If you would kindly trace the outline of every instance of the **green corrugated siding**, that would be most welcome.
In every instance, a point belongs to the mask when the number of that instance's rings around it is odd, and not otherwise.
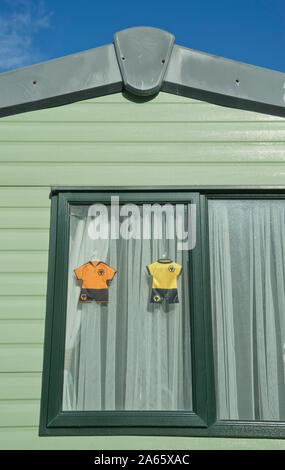
[[[269,440],[178,438],[166,437],[98,437],[38,438],[38,431],[47,273],[49,214],[50,209],[49,192],[51,185],[202,185],[211,184],[232,185],[285,184],[285,120],[281,118],[218,106],[162,93],[150,101],[137,100],[133,102],[120,94],[103,97],[69,105],[7,117],[0,120],[0,366],[0,449],[54,449],[59,448],[122,449],[196,449],[201,448],[244,449],[285,449],[285,441]]]

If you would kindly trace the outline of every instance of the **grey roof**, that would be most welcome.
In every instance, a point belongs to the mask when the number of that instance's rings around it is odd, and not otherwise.
[[[173,35],[160,29],[149,27],[134,27],[115,33],[113,43],[86,51],[0,74],[0,116],[49,107],[126,90],[135,97],[150,97],[161,91],[211,102],[217,104],[256,111],[285,117],[285,73],[241,63],[176,45]]]

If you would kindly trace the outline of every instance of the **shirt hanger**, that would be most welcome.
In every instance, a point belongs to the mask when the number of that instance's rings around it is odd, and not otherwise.
[[[166,256],[168,255],[167,254],[165,251],[160,258],[159,257],[158,261],[167,262],[172,262],[170,258]]]
[[[92,261],[99,261],[99,255],[97,250],[95,250],[92,255],[91,258]]]

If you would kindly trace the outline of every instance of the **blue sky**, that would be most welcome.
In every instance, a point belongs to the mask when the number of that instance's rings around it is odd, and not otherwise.
[[[0,0],[0,72],[9,70],[88,49],[112,42],[114,32],[133,26],[151,26],[164,29],[174,34],[177,44],[228,58],[285,72],[285,0],[221,0],[155,1],[145,0],[141,2],[132,1],[64,0]]]

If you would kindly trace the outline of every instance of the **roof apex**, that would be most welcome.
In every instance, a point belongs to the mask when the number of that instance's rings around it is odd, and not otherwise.
[[[125,89],[134,94],[143,96],[152,95],[161,91],[198,99],[226,106],[251,110],[285,117],[285,73],[246,64],[197,51],[174,44],[174,36],[167,32],[153,27],[139,26],[117,32],[114,37],[114,43],[56,59],[0,74],[0,116],[4,116],[63,104],[118,92]]]
[[[124,86],[128,91],[137,95],[151,95],[156,93],[160,90],[165,73],[171,54],[174,42],[174,36],[167,32],[157,28],[140,26],[126,29],[116,33],[114,36],[114,43],[118,61],[123,80]]]

